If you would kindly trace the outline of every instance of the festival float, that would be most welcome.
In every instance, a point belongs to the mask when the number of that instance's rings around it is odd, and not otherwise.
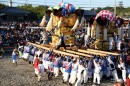
[[[103,50],[108,50],[109,48],[109,41],[113,40],[110,38],[113,37],[113,34],[116,33],[118,34],[120,31],[121,25],[123,24],[123,20],[120,18],[116,18],[116,16],[114,15],[115,14],[107,10],[103,10],[99,12],[96,16],[94,21],[93,22],[91,29],[91,36],[93,39],[94,35],[96,39],[94,43],[96,49]],[[88,29],[88,33],[90,34],[90,30],[89,32],[90,29]]]
[[[64,35],[66,39],[65,38],[65,43],[68,47],[68,45],[70,46],[75,45],[73,30],[74,32],[77,29],[79,29],[83,27],[84,21],[85,20],[83,16],[83,14],[84,10],[83,10],[78,7],[74,7],[72,4],[68,3],[61,3],[56,6],[48,8],[47,12],[46,10],[46,14],[43,18],[41,23],[40,24],[41,27],[46,27],[45,30],[50,32],[53,31],[52,40],[51,46],[52,45],[54,47],[56,47],[58,44],[59,37],[61,34],[65,34]],[[46,17],[49,16],[50,16],[50,18],[47,24],[46,24],[45,20],[46,22]]]

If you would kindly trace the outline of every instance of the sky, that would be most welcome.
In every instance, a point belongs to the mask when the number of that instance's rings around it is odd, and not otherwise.
[[[130,7],[130,0],[11,0],[13,1],[13,6],[22,5],[26,3],[27,4],[33,4],[34,6],[41,5],[49,5],[54,6],[63,1],[63,2],[67,2],[73,4],[74,6],[83,7],[84,9],[88,9],[100,7],[104,7],[108,6],[113,7],[115,6],[115,1],[116,1],[116,5],[118,5],[120,1],[124,1],[123,2],[124,7]],[[8,0],[0,0],[0,2],[5,4],[8,5]]]

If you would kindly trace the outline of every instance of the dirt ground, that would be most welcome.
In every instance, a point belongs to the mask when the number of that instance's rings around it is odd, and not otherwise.
[[[12,61],[10,57],[7,57],[0,59],[0,86],[68,86],[70,85],[66,85],[62,83],[62,77],[60,76],[55,78],[54,76],[53,80],[49,81],[47,79],[47,74],[45,73],[43,81],[39,82],[37,81],[37,77],[34,76],[34,70],[32,65],[27,62],[20,59],[18,60],[18,64],[17,66],[12,64]],[[101,86],[115,86],[112,84],[114,83],[109,80],[101,80]],[[81,85],[84,86],[92,86],[90,82],[90,80],[88,84],[89,85]]]

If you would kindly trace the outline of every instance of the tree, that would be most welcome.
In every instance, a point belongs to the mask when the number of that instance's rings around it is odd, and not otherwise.
[[[0,9],[2,9],[6,7],[7,7],[7,6],[1,3],[0,4]]]
[[[47,11],[47,6],[44,6],[40,5],[35,7],[30,4],[24,4],[26,5],[18,6],[17,7],[28,11],[32,13],[29,15],[31,18],[31,20],[34,20],[41,19],[45,13],[46,9]]]

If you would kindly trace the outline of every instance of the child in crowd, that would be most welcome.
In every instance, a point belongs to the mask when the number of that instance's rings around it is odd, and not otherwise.
[[[43,77],[44,71],[44,66],[42,61],[40,61],[40,64],[38,66],[38,81],[39,81],[43,80],[42,75]]]
[[[16,49],[14,49],[12,53],[12,56],[13,64],[16,64],[17,66],[17,57],[18,53]]]

